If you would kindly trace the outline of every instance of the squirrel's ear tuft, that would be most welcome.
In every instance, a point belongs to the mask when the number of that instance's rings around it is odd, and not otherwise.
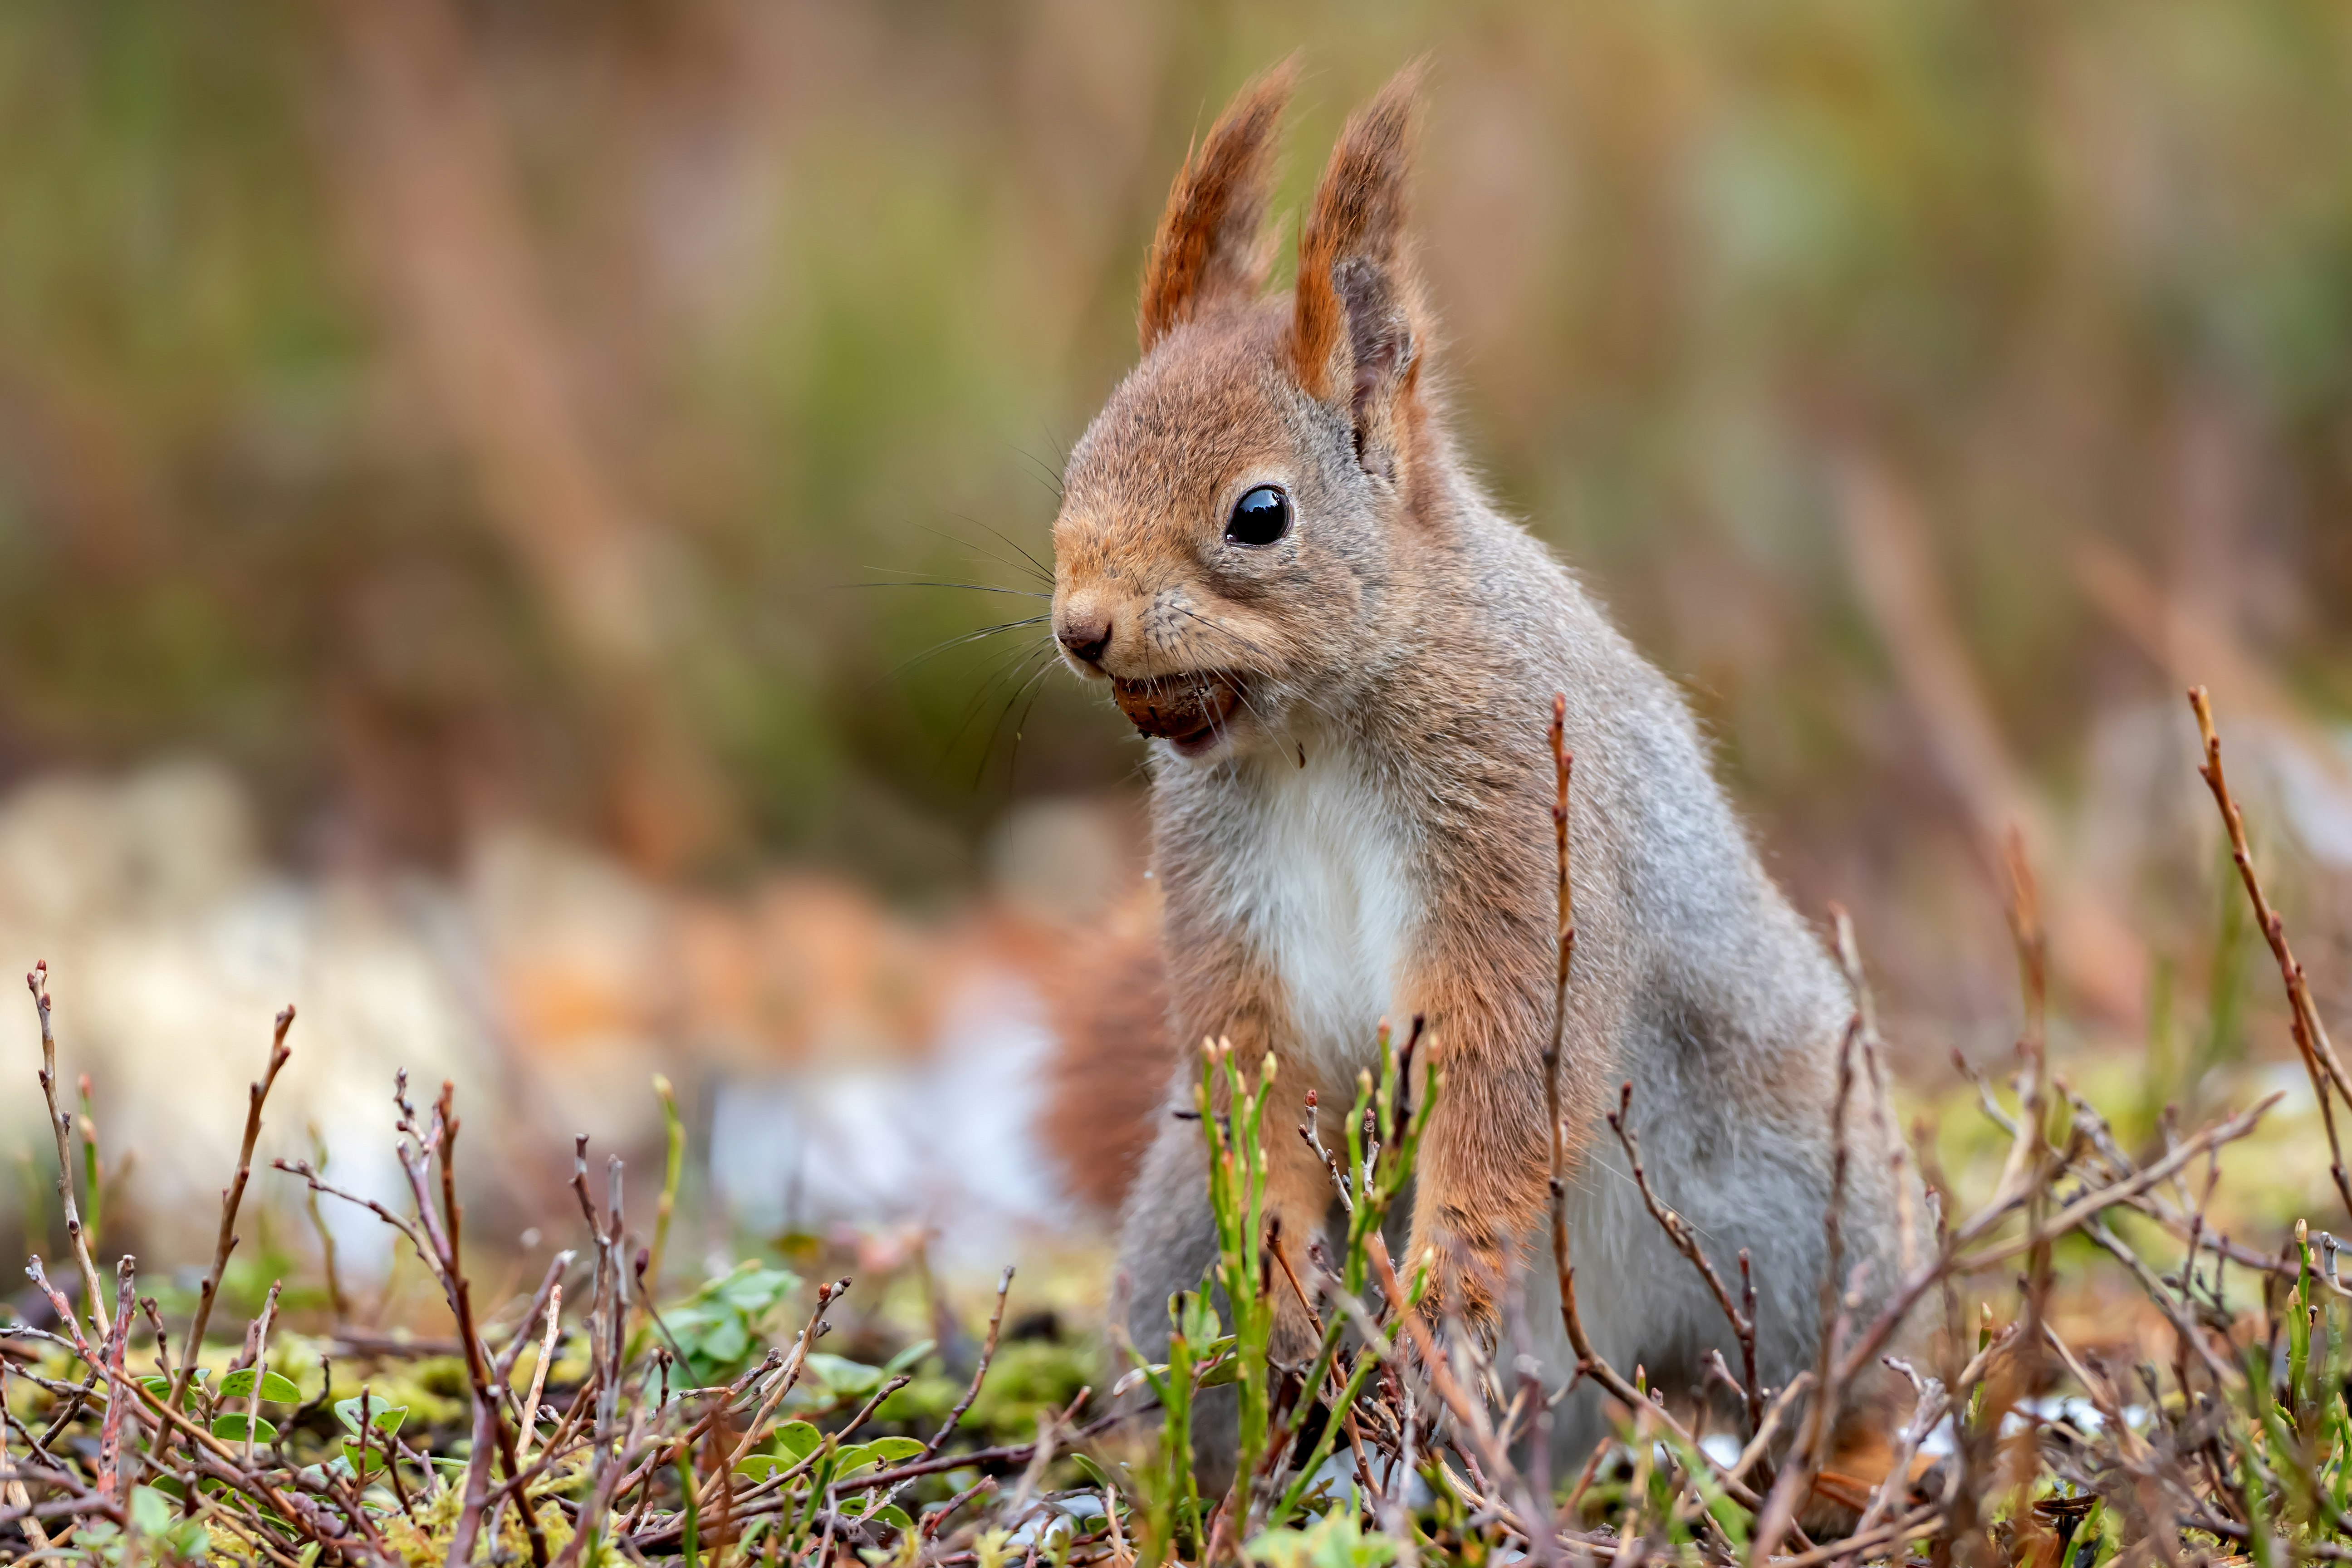
[[[1192,154],[1174,183],[1147,261],[1139,310],[1139,336],[1147,353],[1172,329],[1224,304],[1248,300],[1263,288],[1272,258],[1260,234],[1271,190],[1274,140],[1297,77],[1295,55],[1255,79],[1242,89]]]
[[[1406,442],[1421,344],[1423,311],[1406,231],[1406,191],[1417,98],[1427,63],[1419,59],[1404,68],[1349,121],[1330,157],[1300,240],[1290,360],[1296,380],[1311,396],[1348,409],[1356,425],[1358,447],[1368,467],[1393,475],[1394,458]]]

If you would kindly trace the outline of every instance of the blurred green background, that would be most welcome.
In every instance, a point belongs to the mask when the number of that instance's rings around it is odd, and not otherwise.
[[[2247,746],[2306,961],[2340,1009],[2352,944],[2352,13],[2328,0],[1801,0],[1151,6],[1061,0],[964,5],[584,0],[16,0],[0,9],[0,789],[194,752],[225,766],[251,800],[262,858],[299,878],[456,869],[493,829],[532,823],[665,888],[739,889],[779,864],[824,866],[908,907],[948,908],[986,884],[999,827],[1026,802],[1131,797],[1137,742],[1044,659],[1041,627],[955,639],[1042,610],[1034,593],[1063,451],[1134,356],[1133,293],[1151,222],[1189,142],[1243,79],[1297,47],[1307,68],[1281,205],[1294,215],[1343,113],[1415,53],[1434,59],[1418,195],[1425,267],[1449,335],[1440,362],[1466,449],[1503,500],[1570,559],[1701,710],[1734,790],[1807,912],[1851,905],[1897,1013],[2005,1034],[2015,1009],[1999,846],[2015,825],[2047,881],[2062,988],[2077,1015],[2138,1040],[2205,994],[2222,893],[2177,693],[2205,679]]]

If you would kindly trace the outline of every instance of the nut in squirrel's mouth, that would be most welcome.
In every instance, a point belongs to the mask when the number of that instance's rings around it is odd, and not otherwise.
[[[1242,701],[1243,689],[1236,677],[1214,672],[1199,672],[1145,679],[1114,679],[1112,691],[1118,707],[1142,735],[1169,740],[1181,753],[1190,756],[1208,752],[1228,731],[1229,721]]]

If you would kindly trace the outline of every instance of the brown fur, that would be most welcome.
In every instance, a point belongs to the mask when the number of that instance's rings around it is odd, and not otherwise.
[[[1432,929],[1439,937],[1408,983],[1433,1049],[1449,1069],[1449,1111],[1433,1125],[1413,1213],[1410,1257],[1436,1247],[1448,1259],[1446,1300],[1454,1309],[1491,1329],[1494,1294],[1517,1262],[1517,1239],[1542,1210],[1549,1165],[1538,1043],[1549,1023],[1546,929],[1496,927],[1514,888],[1541,879],[1546,840],[1540,817],[1517,823],[1483,800],[1435,814],[1453,843]],[[1399,78],[1344,130],[1302,241],[1302,279],[1328,277],[1320,289],[1304,281],[1292,312],[1237,317],[1217,336],[1188,335],[1182,358],[1162,359],[1171,421],[1181,405],[1185,468],[1246,469],[1280,453],[1281,422],[1253,398],[1250,370],[1265,361],[1320,366],[1328,402],[1344,387],[1359,458],[1412,502],[1430,420],[1417,391],[1417,289],[1402,272],[1403,174],[1417,68]],[[1167,947],[1174,1040],[1228,1037],[1245,1061],[1290,1054],[1283,986],[1242,933],[1199,912],[1219,901],[1163,825],[1159,855],[1174,908]],[[1157,505],[1056,531],[1066,610],[1085,601],[1088,578],[1130,578],[1145,555],[1142,524],[1156,522]],[[1293,1139],[1274,1145],[1268,1207],[1292,1239],[1315,1235],[1329,1203],[1328,1177]],[[1475,683],[1448,691],[1398,690],[1410,723],[1441,746],[1479,726],[1482,689]],[[1301,626],[1260,615],[1242,597],[1219,617],[1229,644],[1277,649],[1301,639]],[[1104,442],[1110,460],[1160,458],[1160,407],[1147,404]],[[1161,231],[1181,246],[1244,244],[1229,227],[1206,237],[1186,229],[1189,193],[1181,180]],[[1496,763],[1498,773],[1532,779],[1542,773],[1539,719]],[[1160,646],[1203,641],[1177,615],[1152,623],[1148,608],[1140,639]],[[1271,133],[1253,92],[1211,134]],[[1121,472],[1129,486],[1157,496],[1185,479]],[[1327,1098],[1345,1102],[1351,1087],[1344,1080],[1318,1085]],[[1146,648],[1139,676],[1170,677]],[[1319,607],[1354,613],[1360,598]],[[1589,1079],[1570,1098],[1597,1094]]]
[[[1335,146],[1300,239],[1289,364],[1300,385],[1308,395],[1329,402],[1341,377],[1370,374],[1376,352],[1394,342],[1350,342],[1350,309],[1342,296],[1341,267],[1352,261],[1365,264],[1362,282],[1383,281],[1390,291],[1379,326],[1404,335],[1409,355],[1420,316],[1419,292],[1406,252],[1406,182],[1415,108],[1423,66],[1408,67],[1349,121]]]
[[[1139,314],[1140,345],[1148,353],[1172,330],[1223,304],[1246,304],[1263,289],[1272,255],[1258,238],[1272,185],[1272,140],[1296,82],[1296,58],[1269,70],[1243,89],[1178,175],[1149,256]]]
[[[1376,1015],[1426,1020],[1424,1061],[1446,1075],[1414,1184],[1408,1257],[1436,1256],[1441,1309],[1492,1336],[1504,1287],[1524,1280],[1538,1333],[1550,1270],[1528,1268],[1548,1200],[1555,902],[1547,723],[1552,693],[1567,693],[1567,738],[1578,759],[1570,822],[1580,942],[1557,1084],[1566,1126],[1580,1300],[1601,1351],[1666,1384],[1697,1386],[1706,1349],[1728,1348],[1719,1313],[1636,1203],[1595,1127],[1621,1079],[1634,1081],[1653,1176],[1723,1257],[1751,1245],[1759,1261],[1765,1375],[1781,1383],[1814,1355],[1837,1045],[1852,1004],[1837,969],[1768,877],[1708,771],[1703,742],[1672,684],[1638,656],[1557,561],[1484,500],[1453,453],[1423,370],[1432,335],[1403,225],[1416,68],[1348,121],[1312,205],[1292,298],[1255,299],[1264,258],[1256,232],[1283,76],[1246,89],[1176,183],[1145,274],[1144,357],[1072,452],[1055,536],[1055,624],[1077,673],[1113,690],[1153,741],[1153,858],[1163,896],[1169,1049],[1226,1037],[1244,1062],[1276,1059],[1286,1103],[1307,1088],[1344,1106],[1370,1054]],[[1190,1103],[1190,1057],[1173,1075],[1125,1203],[1121,1258],[1139,1345],[1165,1342],[1167,1294],[1198,1284],[1212,1252],[1199,1131],[1165,1114]],[[1844,1223],[1848,1260],[1869,1264],[1865,1297],[1891,1284],[1892,1185],[1865,1106],[1845,1117],[1856,1150]],[[1287,1250],[1321,1233],[1333,1203],[1328,1179],[1293,1136],[1270,1140],[1268,1209]],[[1268,483],[1288,496],[1294,523],[1272,543],[1225,538],[1238,497]],[[1283,1295],[1277,1353],[1304,1345],[1306,1313]],[[1589,1442],[1600,1417],[1581,1394],[1556,1429]]]
[[[1160,900],[1149,894],[1127,901],[1104,921],[1084,964],[1061,966],[1048,981],[1048,1004],[1057,1043],[1038,1130],[1046,1148],[1061,1166],[1072,1194],[1099,1214],[1115,1215],[1131,1182],[1166,1092],[1175,1054],[1168,1023]]]

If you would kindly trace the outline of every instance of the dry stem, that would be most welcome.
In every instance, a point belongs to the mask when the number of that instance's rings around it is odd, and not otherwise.
[[[171,1403],[176,1410],[185,1394],[188,1383],[200,1358],[205,1332],[229,1256],[239,1239],[234,1232],[236,1217],[250,1174],[252,1160],[260,1128],[264,1103],[277,1076],[291,1055],[286,1039],[296,1016],[294,1006],[289,1005],[276,1016],[269,1055],[263,1077],[249,1085],[247,1110],[236,1170],[223,1195],[221,1215],[212,1265],[200,1284],[197,1303],[184,1347],[182,1366],[171,1387]]]
[[[1620,1108],[1606,1118],[1627,1156],[1633,1181],[1652,1215],[1675,1247],[1701,1274],[1733,1330],[1743,1361],[1743,1378],[1738,1386],[1746,1405],[1748,1435],[1752,1437],[1761,1427],[1765,1401],[1757,1369],[1752,1283],[1746,1293],[1751,1311],[1743,1311],[1707,1258],[1693,1228],[1677,1212],[1659,1199],[1650,1184],[1629,1118],[1634,1086],[1629,1079],[1621,1085]],[[1744,1276],[1747,1269],[1747,1254],[1740,1254]]]
[[[2352,1214],[2352,1176],[2348,1178],[2331,1100],[2330,1087],[2352,1107],[2352,1089],[2315,1005],[2304,970],[2288,945],[2282,918],[2269,901],[2255,868],[2241,811],[2229,788],[2222,765],[2220,742],[2207,689],[2200,684],[2188,692],[2203,745],[2204,758],[2198,770],[2213,796],[2231,845],[2231,854],[2260,927],[2279,968],[2291,1009],[2292,1035],[2319,1104],[2331,1153],[2331,1175],[2348,1212]]]
[[[57,1058],[45,962],[37,962],[26,978],[37,1012],[43,1060],[38,1075],[55,1142],[58,1170],[57,1188],[84,1288],[87,1309],[101,1338],[109,1334],[111,1327],[101,1296],[99,1273],[75,1196],[70,1148],[72,1117],[58,1107]]]

